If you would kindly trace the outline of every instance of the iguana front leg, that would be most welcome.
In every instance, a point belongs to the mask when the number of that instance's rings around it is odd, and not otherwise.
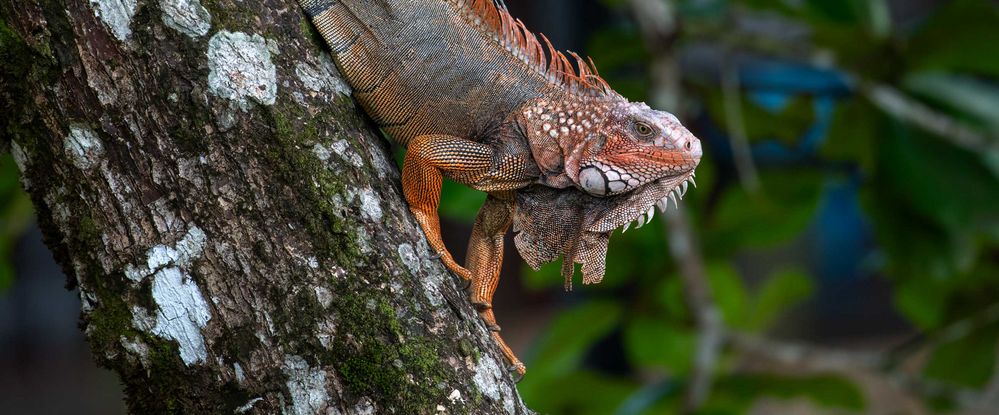
[[[439,218],[437,211],[439,207],[443,174],[465,184],[476,183],[488,174],[492,159],[492,149],[486,145],[456,137],[444,135],[426,135],[416,137],[410,142],[405,156],[402,174],[403,191],[409,207],[425,234],[431,247],[440,257],[445,266],[466,280],[472,280],[471,272],[456,263],[444,244],[441,234]]]
[[[447,135],[427,135],[417,137],[409,143],[403,167],[403,190],[411,211],[423,229],[431,246],[440,256],[445,266],[463,278],[471,281],[471,301],[491,331],[493,337],[517,372],[521,374],[525,373],[525,368],[499,334],[491,303],[498,284],[503,254],[503,237],[511,225],[514,196],[512,190],[526,185],[533,173],[523,159],[523,155],[511,155],[494,160],[492,147],[484,144]],[[443,175],[478,189],[490,192],[476,219],[470,240],[466,262],[467,269],[458,265],[442,242],[438,212]]]
[[[495,192],[488,196],[476,219],[468,247],[466,265],[472,274],[471,300],[491,331],[493,337],[517,372],[522,375],[527,371],[522,362],[516,357],[499,334],[500,328],[496,321],[492,308],[492,299],[498,285],[504,250],[504,236],[511,224],[514,199],[512,192]]]

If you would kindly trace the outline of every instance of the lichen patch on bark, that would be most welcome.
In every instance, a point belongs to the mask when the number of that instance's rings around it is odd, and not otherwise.
[[[30,190],[31,186],[31,182],[28,177],[27,170],[30,160],[27,154],[19,144],[15,141],[11,140],[11,151],[15,164],[21,173],[20,176],[23,187],[27,190]]]
[[[309,415],[323,413],[336,413],[336,411],[327,412],[330,399],[326,386],[326,373],[320,368],[313,368],[300,356],[288,355],[285,359],[282,369],[288,379],[286,385],[291,395],[292,405],[287,412],[297,415]]]
[[[241,406],[234,411],[237,414],[241,414],[246,413],[253,409],[255,405],[259,402],[263,400],[263,398],[258,397],[253,399],[252,399],[245,404]]]
[[[208,10],[202,6],[199,0],[161,0],[160,4],[163,11],[162,19],[165,25],[178,31],[192,38],[196,38],[207,34],[211,27],[211,16]]]
[[[64,148],[74,165],[82,170],[88,170],[98,165],[104,154],[103,146],[95,132],[89,128],[77,126],[73,126],[64,140]]]
[[[316,93],[326,92],[331,94],[323,96],[331,98],[336,96],[332,94],[346,95],[350,95],[351,91],[350,87],[338,76],[338,72],[329,54],[323,53],[319,59],[319,64],[315,65],[305,62],[297,63],[295,72],[306,88]]]
[[[358,415],[376,415],[376,409],[371,399],[367,397],[363,397],[354,407],[354,413]]]
[[[271,53],[265,39],[259,35],[250,35],[240,32],[219,31],[210,39],[207,53],[210,72],[208,78],[209,89],[214,95],[234,101],[245,111],[250,109],[250,100],[266,105],[272,105],[276,102],[277,92],[277,83],[276,68],[271,59]]]
[[[351,149],[350,144],[345,140],[337,140],[332,143],[332,150],[341,158],[350,163],[353,167],[358,168],[364,167],[363,161],[359,155]]]
[[[130,340],[124,336],[120,336],[120,341],[124,349],[135,356],[144,364],[148,364],[148,360],[150,352],[149,348],[144,342]]]
[[[101,19],[115,37],[123,42],[128,40],[131,33],[130,25],[136,10],[136,0],[89,0],[96,16]]]
[[[140,306],[132,306],[131,310],[132,316],[132,327],[140,331],[147,332],[151,332],[156,324],[155,318],[151,317],[146,309]]]
[[[206,235],[198,226],[192,226],[180,241],[173,246],[161,245],[154,246],[147,251],[145,266],[138,266],[130,265],[126,267],[125,274],[131,281],[138,282],[165,266],[172,265],[183,268],[189,267],[201,254],[206,242]]]
[[[400,258],[413,275],[418,275],[421,269],[420,260],[412,246],[412,245],[406,243],[400,244],[397,251]]]
[[[500,367],[492,356],[485,355],[480,358],[475,370],[473,381],[482,394],[496,402],[502,402],[505,411],[510,414],[516,413],[516,398],[509,386],[503,381],[504,377]]]
[[[365,218],[375,222],[380,222],[383,216],[383,212],[381,207],[380,200],[373,190],[369,188],[365,188],[358,191],[351,191],[352,195],[357,197],[359,199],[362,215]]]
[[[152,285],[152,296],[158,308],[155,326],[152,333],[162,337],[174,340],[178,343],[180,356],[183,362],[189,366],[196,363],[203,362],[207,359],[207,350],[201,330],[205,327],[212,316],[199,288],[195,282],[178,268],[163,268],[155,274]]]
[[[331,150],[325,146],[318,143],[313,146],[313,152],[316,156],[318,158],[322,161],[326,162],[331,158],[332,154]]]

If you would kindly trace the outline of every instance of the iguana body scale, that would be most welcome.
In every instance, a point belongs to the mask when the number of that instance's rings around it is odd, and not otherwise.
[[[600,282],[610,232],[636,219],[643,225],[670,196],[682,195],[701,157],[700,142],[669,113],[652,110],[642,103],[631,103],[612,90],[591,64],[570,52],[574,65],[543,36],[539,39],[493,0],[300,0],[301,5],[330,47],[339,70],[352,87],[355,98],[376,123],[407,150],[402,171],[403,190],[411,210],[444,265],[471,283],[471,299],[514,369],[523,375],[525,368],[501,338],[491,306],[502,262],[504,234],[513,226],[519,251],[533,268],[563,256],[563,273],[569,287],[575,263],[583,263],[583,283]],[[442,176],[490,193],[473,226],[464,268],[456,263],[441,239],[438,211]]]

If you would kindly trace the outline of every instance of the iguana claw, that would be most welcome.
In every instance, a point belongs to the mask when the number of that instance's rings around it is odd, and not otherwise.
[[[526,368],[521,362],[517,362],[506,369],[514,375],[513,379],[515,383],[519,383],[524,377],[526,372]]]

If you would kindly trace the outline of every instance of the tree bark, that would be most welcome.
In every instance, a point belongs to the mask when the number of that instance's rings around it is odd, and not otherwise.
[[[4,127],[0,148],[13,152],[48,244],[83,300],[81,325],[99,362],[120,374],[131,413],[528,413],[494,344],[455,279],[430,255],[424,237],[406,209],[390,148],[358,110],[317,35],[293,0],[12,0],[0,2],[0,126]]]

